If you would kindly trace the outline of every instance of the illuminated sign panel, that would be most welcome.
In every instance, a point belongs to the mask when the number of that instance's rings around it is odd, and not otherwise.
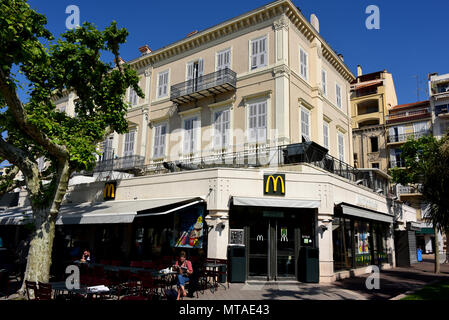
[[[110,200],[115,200],[116,192],[116,182],[107,182],[106,184],[105,182],[104,193],[104,199],[105,201]]]
[[[285,194],[285,174],[265,174],[264,177],[264,195],[284,196]]]

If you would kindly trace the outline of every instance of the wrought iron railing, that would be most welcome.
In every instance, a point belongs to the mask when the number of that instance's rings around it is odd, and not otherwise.
[[[237,77],[235,72],[230,69],[226,68],[206,75],[195,78],[172,86],[170,92],[170,98],[171,100],[197,92],[228,84],[235,88],[236,84]]]
[[[275,168],[287,165],[291,165],[307,163],[354,182],[361,178],[361,172],[348,164],[328,154],[326,149],[312,142],[305,143],[279,146],[272,146],[264,145],[260,147],[250,148],[237,152],[232,152],[214,153],[209,155],[186,158],[179,160],[161,163],[150,164],[145,167],[145,174],[158,174],[166,172],[174,172],[190,170],[195,170],[219,167],[240,168],[256,168],[271,167]],[[378,190],[378,184],[371,181],[364,181],[362,184],[375,191]]]
[[[143,167],[145,158],[142,156],[137,155],[129,156],[106,160],[98,161],[93,171],[96,172],[112,171],[114,170],[118,171],[135,169]]]
[[[430,134],[430,132],[429,130],[425,130],[423,131],[410,133],[394,135],[389,135],[388,138],[388,143],[405,142],[409,139],[411,138],[414,139],[418,139],[424,136],[426,136]]]
[[[407,117],[415,116],[420,115],[425,115],[430,113],[430,108],[424,108],[422,109],[414,110],[402,112],[395,113],[391,113],[388,115],[386,115],[386,120],[389,121]]]
[[[422,185],[412,186],[406,186],[398,185],[398,193],[399,195],[408,194],[421,194],[423,189]]]

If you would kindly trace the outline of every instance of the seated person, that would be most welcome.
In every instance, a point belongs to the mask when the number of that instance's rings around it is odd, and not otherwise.
[[[187,295],[185,289],[185,283],[189,281],[189,277],[193,272],[192,263],[188,260],[186,260],[186,255],[185,251],[181,251],[179,258],[176,262],[175,267],[174,265],[173,269],[179,272],[177,279],[178,294],[177,299],[178,300],[180,299],[181,293],[184,297]]]
[[[83,254],[80,260],[80,261],[84,263],[85,262],[91,262],[91,256],[90,251],[86,249],[87,250],[84,250]]]

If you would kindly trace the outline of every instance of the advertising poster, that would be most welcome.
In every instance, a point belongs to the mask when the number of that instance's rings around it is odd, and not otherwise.
[[[179,223],[178,228],[179,232],[174,247],[181,248],[202,248],[203,242],[203,207],[195,207],[188,210],[183,211],[179,213],[178,222]]]

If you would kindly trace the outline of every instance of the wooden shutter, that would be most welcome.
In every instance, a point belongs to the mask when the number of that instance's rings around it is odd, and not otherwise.
[[[258,142],[262,142],[266,141],[266,137],[267,125],[266,127],[267,119],[267,113],[266,106],[267,108],[266,102],[263,102],[258,104],[258,112],[257,119],[258,117],[257,132],[257,138]]]
[[[257,132],[256,134],[257,126],[257,104],[252,104],[250,105],[249,106],[249,133],[248,131],[249,137],[249,141],[254,142],[256,141]]]
[[[259,40],[259,65],[257,66],[261,67],[266,65],[266,38],[264,38]]]
[[[251,44],[252,48],[251,57],[251,69],[253,69],[257,68],[258,64],[258,51],[259,53],[258,46],[258,41],[254,41],[254,39]]]

